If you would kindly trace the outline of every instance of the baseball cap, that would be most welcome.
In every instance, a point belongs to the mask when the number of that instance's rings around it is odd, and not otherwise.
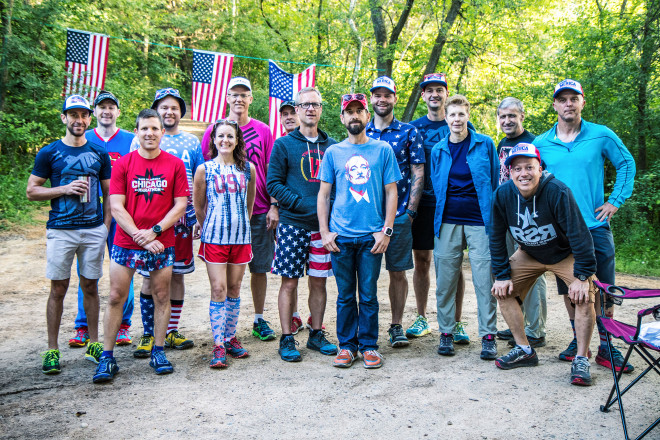
[[[580,83],[574,80],[570,79],[565,79],[555,86],[555,90],[553,95],[553,99],[556,98],[559,93],[564,90],[571,90],[575,92],[584,96],[583,89]]]
[[[444,73],[433,73],[425,75],[424,76],[423,80],[420,84],[420,88],[424,89],[428,84],[434,83],[438,83],[444,85],[446,89],[448,86],[446,76]]]
[[[541,157],[540,152],[533,144],[525,143],[519,143],[514,147],[513,147],[509,155],[505,161],[505,166],[509,167],[512,160],[518,157],[529,157],[538,159],[541,164]]]
[[[185,116],[186,110],[186,105],[178,90],[173,88],[167,88],[163,89],[160,89],[156,91],[153,103],[152,102],[151,108],[155,110],[158,106],[158,102],[168,96],[171,96],[175,98],[179,101],[181,108],[181,117]]]
[[[67,110],[79,108],[85,109],[92,113],[92,110],[89,103],[87,99],[80,95],[71,95],[65,99],[62,110],[62,113],[65,113]]]
[[[106,91],[101,91],[98,95],[94,101],[94,107],[95,107],[105,100],[110,100],[114,102],[119,109],[119,102],[117,98],[110,92]]]
[[[370,90],[372,93],[375,89],[383,87],[387,89],[396,94],[396,86],[394,81],[390,78],[386,76],[382,76],[376,79],[375,79]]]
[[[230,90],[236,86],[240,85],[245,87],[252,91],[251,83],[250,82],[247,78],[238,76],[239,77],[234,77],[230,80],[227,91],[228,90]]]
[[[279,112],[281,112],[284,107],[289,106],[294,108],[295,110],[296,105],[295,101],[291,100],[287,100],[282,102],[279,107]]]
[[[362,93],[358,93],[354,94],[346,94],[342,96],[342,111],[346,109],[347,106],[353,102],[358,102],[362,104],[365,109],[368,109],[366,99],[366,95]]]

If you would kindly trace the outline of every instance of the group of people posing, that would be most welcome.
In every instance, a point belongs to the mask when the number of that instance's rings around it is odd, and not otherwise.
[[[228,359],[249,356],[236,336],[245,266],[249,265],[254,312],[253,335],[263,341],[277,339],[263,314],[268,272],[281,277],[278,304],[281,332],[278,354],[286,362],[303,360],[294,336],[305,327],[297,305],[299,279],[308,274],[309,306],[307,349],[333,357],[333,366],[348,369],[360,354],[365,368],[380,368],[377,285],[384,253],[392,318],[387,333],[392,348],[409,346],[409,340],[431,333],[426,315],[432,261],[435,267],[437,318],[440,333],[438,355],[454,356],[454,344],[470,343],[461,315],[465,282],[460,268],[467,247],[477,301],[481,357],[504,369],[538,365],[535,348],[545,345],[546,271],[554,273],[573,328],[573,340],[558,358],[572,362],[571,383],[591,385],[589,343],[600,308],[593,277],[614,285],[614,246],[608,222],[632,192],[635,170],[634,160],[619,138],[608,128],[581,119],[585,96],[579,82],[568,79],[556,85],[552,100],[559,121],[538,138],[524,129],[524,104],[516,98],[505,98],[496,110],[504,137],[497,147],[488,136],[478,133],[470,122],[470,103],[463,94],[450,96],[445,74],[426,74],[420,85],[428,114],[407,124],[393,117],[398,96],[395,82],[389,77],[376,78],[368,94],[354,93],[342,95],[340,118],[349,136],[339,143],[318,127],[324,103],[317,88],[304,88],[278,109],[287,134],[273,142],[268,126],[248,116],[253,89],[248,78],[232,77],[228,87],[229,115],[209,126],[201,141],[178,128],[187,106],[176,88],[159,89],[150,108],[139,112],[134,135],[117,128],[119,101],[111,92],[100,92],[92,106],[80,95],[67,97],[60,116],[67,129],[65,137],[39,150],[27,189],[29,200],[51,200],[47,237],[47,277],[52,281],[47,310],[48,344],[42,367],[45,374],[60,373],[58,334],[74,254],[80,279],[76,333],[68,345],[86,347],[85,357],[98,364],[92,381],[109,382],[119,370],[113,351],[115,345],[131,344],[130,329],[134,303],[132,279],[136,270],[144,277],[139,299],[144,332],[133,355],[148,358],[157,375],[174,371],[163,348],[186,349],[195,344],[178,331],[185,295],[184,275],[194,270],[193,239],[201,239],[198,256],[205,262],[211,288],[209,312],[214,345],[210,367],[227,368]],[[98,340],[99,301],[98,288],[106,242],[110,251],[110,292],[103,322],[103,344]],[[337,286],[337,346],[329,341],[323,322],[327,301],[326,278],[334,276]],[[634,369],[615,348],[613,366],[606,351],[608,334],[601,327],[597,363],[626,373]],[[406,271],[412,269],[417,319],[404,331],[403,315],[408,292]],[[604,168],[606,158],[616,167],[616,180],[606,202],[604,198]],[[510,352],[498,358],[496,338],[509,340]],[[498,332],[496,322],[498,302],[509,329]],[[88,131],[94,113],[98,127]]]

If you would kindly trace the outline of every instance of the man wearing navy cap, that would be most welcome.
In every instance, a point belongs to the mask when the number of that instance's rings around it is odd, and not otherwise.
[[[393,109],[397,102],[396,87],[395,82],[386,75],[375,79],[370,90],[374,118],[366,125],[366,133],[368,137],[388,143],[393,149],[402,177],[397,183],[398,202],[392,237],[385,255],[386,265],[390,277],[389,291],[392,319],[388,332],[390,344],[394,347],[404,347],[410,344],[401,325],[408,291],[406,271],[413,268],[411,223],[417,217],[417,209],[423,188],[425,156],[424,149],[416,128],[412,125],[398,121],[394,116]]]
[[[584,386],[591,385],[590,365],[587,355],[595,320],[594,302],[596,295],[596,288],[592,281],[597,266],[592,241],[571,190],[551,174],[542,170],[539,150],[533,144],[521,143],[513,148],[505,163],[510,171],[510,180],[497,188],[493,196],[493,206],[491,210],[491,232],[489,236],[493,274],[496,279],[491,292],[498,299],[500,310],[512,333],[516,344],[508,354],[495,360],[496,366],[503,369],[538,366],[538,358],[525,333],[521,304],[539,276],[549,270],[569,285],[568,296],[576,311],[577,352],[571,368],[571,383]],[[519,246],[509,259],[506,242],[507,230]]]
[[[285,130],[287,135],[300,126],[300,120],[295,110],[296,102],[292,100],[287,100],[289,101],[284,101],[280,104],[279,109],[281,123]]]
[[[582,86],[575,80],[567,79],[556,85],[553,97],[553,107],[558,115],[558,121],[550,130],[536,138],[534,143],[541,152],[548,171],[552,173],[572,190],[593,241],[597,264],[596,275],[600,281],[615,285],[615,249],[609,222],[618,209],[632,193],[636,169],[633,157],[617,135],[605,126],[585,121],[580,116],[586,103]],[[624,364],[624,358],[615,347],[613,354],[615,366],[611,365],[607,349],[607,332],[599,326],[600,343],[596,363],[617,371],[632,372],[632,364]],[[604,171],[606,158],[616,167],[616,180],[606,201],[604,195]],[[570,361],[575,356],[577,344],[575,334],[570,346],[559,355],[560,360]],[[571,324],[574,328],[574,308],[564,295]],[[559,293],[563,295],[567,293],[565,283],[557,282]],[[606,315],[612,316],[613,310],[611,303],[606,309]],[[596,314],[601,313],[597,297]]]
[[[107,200],[111,174],[110,158],[103,148],[88,141],[85,136],[85,131],[90,124],[92,111],[87,99],[79,95],[72,95],[65,100],[60,117],[66,128],[65,136],[40,150],[35,159],[34,167],[27,183],[27,198],[32,201],[51,201],[51,208],[47,224],[46,275],[51,281],[50,292],[47,304],[48,349],[43,355],[42,371],[46,374],[60,374],[58,339],[64,298],[68,289],[74,255],[78,258],[81,285],[84,297],[83,303],[87,317],[90,342],[84,357],[98,364],[102,351],[102,345],[98,340],[99,297],[97,283],[102,274],[105,245],[111,219],[109,204],[101,204],[99,190]],[[50,188],[44,185],[50,179]]]

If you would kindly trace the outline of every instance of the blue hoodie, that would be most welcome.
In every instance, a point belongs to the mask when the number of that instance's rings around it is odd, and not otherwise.
[[[580,133],[573,142],[564,143],[556,135],[557,123],[547,132],[537,137],[533,143],[539,150],[547,170],[571,189],[584,219],[590,230],[607,224],[597,220],[595,210],[604,203],[604,169],[606,157],[616,168],[616,180],[611,193],[607,201],[618,209],[632,193],[636,168],[633,157],[617,135],[607,127],[582,120]]]

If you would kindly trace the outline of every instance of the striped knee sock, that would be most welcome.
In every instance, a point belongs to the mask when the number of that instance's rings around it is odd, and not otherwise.
[[[214,339],[214,344],[217,346],[223,346],[225,335],[227,318],[226,311],[226,301],[218,302],[211,301],[209,308],[211,327]]]
[[[140,293],[140,307],[143,326],[144,330],[144,334],[151,335],[153,336],[154,332],[154,301],[152,296]]]
[[[181,314],[184,301],[182,300],[170,300],[171,309],[171,313],[167,331],[168,334],[173,331],[177,330]]]
[[[227,323],[225,337],[225,341],[228,341],[235,337],[236,333],[240,310],[240,298],[233,298],[227,297],[226,301],[227,305]]]
[[[602,325],[597,319],[597,327],[599,335],[600,343],[600,348],[605,349],[607,349],[607,343],[610,336]]]
[[[576,338],[575,321],[574,320],[570,320],[570,322],[572,329],[573,335],[573,339],[577,339]]]

